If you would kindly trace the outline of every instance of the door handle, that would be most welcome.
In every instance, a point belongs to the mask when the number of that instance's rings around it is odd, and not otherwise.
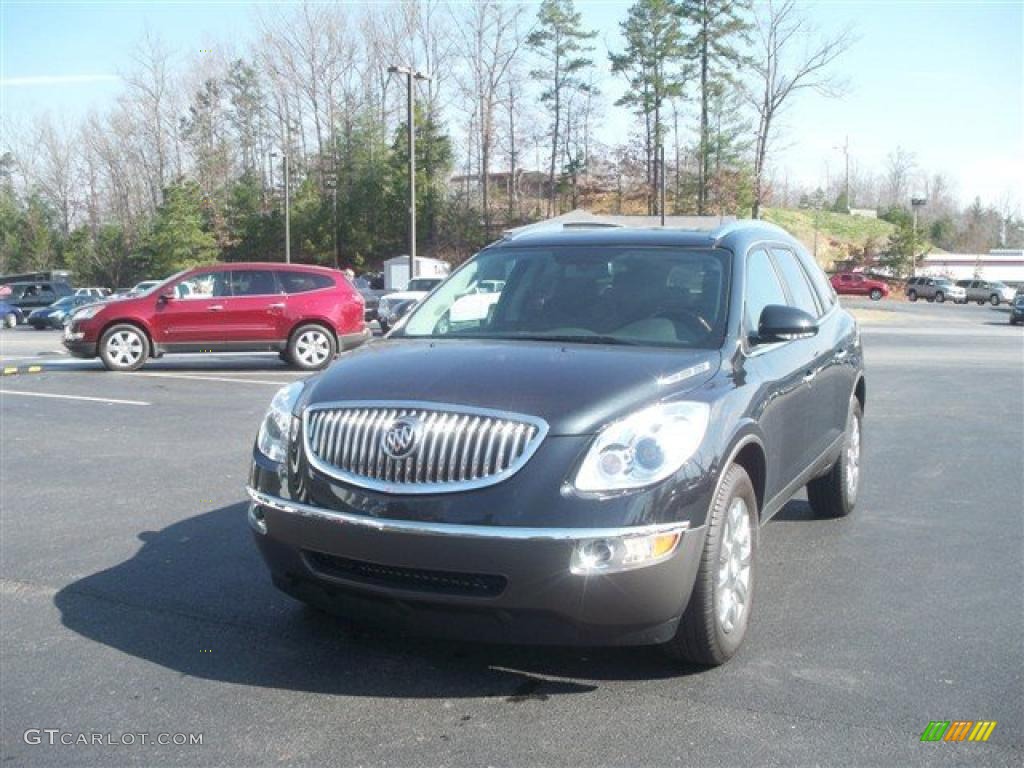
[[[209,309],[207,310],[212,312],[223,311],[224,307],[221,305],[213,305],[206,308]]]
[[[284,309],[286,305],[284,304],[286,303],[273,303],[269,305],[268,304],[268,309],[272,310],[277,309]]]
[[[834,356],[836,360],[843,360],[848,356],[849,352],[847,349],[843,349],[839,351]]]
[[[808,370],[803,377],[803,383],[809,383],[814,380],[817,374],[817,370]]]

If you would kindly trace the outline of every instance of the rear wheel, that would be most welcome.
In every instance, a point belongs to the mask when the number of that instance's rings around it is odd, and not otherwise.
[[[981,299],[977,300],[977,302],[978,306],[983,306],[985,302]]]
[[[935,301],[939,303],[944,303],[945,299],[944,293],[940,291],[935,294]]]
[[[871,290],[869,295],[872,301],[879,301],[882,297],[882,291],[876,288]]]
[[[827,474],[808,483],[807,488],[808,499],[811,507],[816,516],[824,518],[842,517],[850,514],[855,506],[859,489],[861,446],[861,432],[863,412],[859,400],[853,398],[850,408],[844,442],[841,454]]]
[[[916,302],[918,298],[916,291],[912,290],[907,293],[909,301],[914,302]]]
[[[993,306],[998,306],[1000,303],[1000,298],[998,295],[994,294],[990,297],[990,301]]]
[[[99,354],[104,365],[108,370],[118,372],[133,371],[142,367],[149,355],[149,342],[145,333],[136,326],[128,324],[114,325],[103,333],[99,343]]]
[[[748,626],[753,597],[758,513],[757,498],[748,474],[741,466],[733,465],[727,469],[709,511],[707,532],[700,565],[692,593],[675,635],[663,648],[673,659],[706,665],[719,665],[731,658],[741,646]]]
[[[2,324],[4,328],[14,328],[17,324],[17,316],[13,313],[8,313],[3,316],[3,320]]]
[[[327,366],[337,353],[337,343],[332,332],[323,326],[315,324],[308,324],[300,327],[292,333],[287,350],[290,362],[297,367],[306,370],[319,370]]]

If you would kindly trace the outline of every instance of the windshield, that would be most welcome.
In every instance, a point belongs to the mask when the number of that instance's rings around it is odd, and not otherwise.
[[[415,309],[398,336],[434,338],[530,339],[569,342],[689,347],[718,347],[724,338],[730,260],[726,251],[655,247],[567,246],[552,248],[496,248],[483,251],[454,274],[445,284]]]
[[[418,278],[410,281],[407,288],[408,291],[416,291],[429,292],[442,281],[439,279],[432,279]]]

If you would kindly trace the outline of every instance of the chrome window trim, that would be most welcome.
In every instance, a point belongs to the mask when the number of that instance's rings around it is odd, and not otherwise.
[[[688,521],[627,527],[603,528],[548,528],[512,526],[489,526],[388,519],[363,516],[284,499],[247,487],[247,492],[253,504],[280,512],[389,533],[396,533],[478,539],[491,539],[517,541],[573,541],[597,538],[611,538],[647,535],[677,531],[681,533],[691,529]]]
[[[516,474],[533,456],[548,434],[549,428],[547,422],[540,418],[513,412],[446,403],[414,400],[361,400],[357,401],[335,401],[318,403],[307,406],[302,413],[303,433],[303,450],[310,465],[323,474],[351,485],[369,490],[398,495],[421,495],[451,493],[479,489],[497,484]],[[451,414],[486,417],[520,422],[534,427],[538,432],[518,458],[502,471],[486,477],[460,481],[412,483],[376,480],[351,473],[321,461],[315,454],[309,442],[309,414],[319,410],[354,409],[378,409],[428,410]]]

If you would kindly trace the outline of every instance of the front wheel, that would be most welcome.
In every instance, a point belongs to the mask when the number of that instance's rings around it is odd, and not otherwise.
[[[292,364],[301,369],[311,371],[319,370],[327,366],[337,353],[337,343],[333,334],[327,329],[319,325],[312,324],[299,327],[292,335],[287,350],[289,359]]]
[[[909,301],[914,302],[916,302],[918,298],[917,292],[912,290],[907,294]]]
[[[709,511],[707,531],[700,564],[692,594],[673,639],[664,646],[665,652],[674,659],[704,665],[720,665],[733,656],[741,646],[748,626],[753,597],[758,513],[757,499],[749,476],[741,466],[733,465],[727,469]]]
[[[869,295],[872,301],[877,301],[881,300],[882,296],[881,290],[877,289],[872,289]]]
[[[17,316],[13,313],[9,313],[4,315],[2,324],[4,328],[12,328],[16,327],[17,323]]]
[[[990,298],[990,303],[991,301],[992,306],[999,306],[1000,302],[1000,297],[997,295],[993,294]]]
[[[127,324],[121,324],[109,328],[102,336],[99,343],[99,353],[102,361],[107,370],[118,372],[134,371],[142,367],[149,355],[150,350],[148,338],[144,332],[136,326]]]
[[[944,293],[940,291],[935,294],[935,301],[939,303],[944,303],[945,299]]]
[[[822,518],[844,517],[850,514],[855,506],[859,489],[863,409],[858,399],[854,398],[851,403],[843,446],[841,454],[827,474],[811,481],[807,486],[808,501],[815,515]]]

